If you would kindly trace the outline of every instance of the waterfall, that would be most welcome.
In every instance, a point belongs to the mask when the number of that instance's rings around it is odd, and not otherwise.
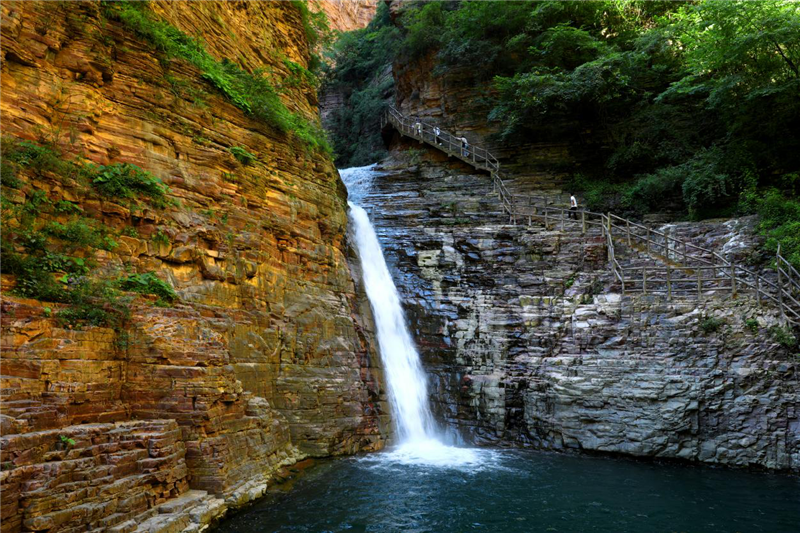
[[[356,204],[365,199],[369,192],[373,179],[379,174],[372,166],[340,170],[340,174],[350,194],[350,217],[360,258],[366,292],[375,318],[377,336],[385,378],[387,382],[391,408],[398,435],[399,446],[391,457],[405,463],[445,466],[467,466],[486,463],[475,450],[447,446],[442,441],[442,434],[437,430],[428,404],[427,391],[427,379],[404,316],[399,295],[392,279],[374,228],[365,209]]]
[[[377,337],[383,363],[384,371],[388,381],[390,399],[400,442],[417,442],[433,438],[433,425],[427,397],[426,376],[421,366],[419,357],[406,324],[398,293],[390,274],[373,227],[365,210],[349,201],[351,219],[354,225],[355,238],[361,261],[365,287],[372,308],[377,330]]]

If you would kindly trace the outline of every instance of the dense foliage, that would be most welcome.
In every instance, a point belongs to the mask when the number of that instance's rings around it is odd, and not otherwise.
[[[533,140],[556,139],[592,146],[597,159],[572,180],[575,189],[583,192],[591,209],[620,211],[632,215],[668,210],[697,218],[757,211],[762,214],[762,230],[769,235],[773,249],[781,241],[784,252],[800,263],[800,245],[792,235],[797,235],[797,176],[800,169],[800,4],[783,0],[683,2],[612,0],[573,2],[546,1],[532,2],[408,2],[398,17],[402,38],[394,60],[405,63],[432,56],[435,62],[434,75],[467,74],[488,101],[488,119],[494,123],[501,137],[520,136]],[[348,44],[356,51],[370,46],[362,34],[360,42]]]
[[[375,17],[366,28],[341,34],[329,54],[329,66],[324,69],[323,92],[341,92],[345,99],[344,104],[332,113],[327,126],[331,133],[337,165],[341,168],[353,166],[361,166],[373,163],[386,156],[379,130],[379,120],[393,92],[394,82],[388,70],[400,41],[400,32],[391,22],[388,7],[381,1]]]

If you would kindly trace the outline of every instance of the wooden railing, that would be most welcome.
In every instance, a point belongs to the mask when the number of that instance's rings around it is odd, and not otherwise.
[[[490,172],[494,192],[498,197],[510,223],[532,225],[534,221],[543,224],[546,229],[579,230],[584,234],[598,228],[607,246],[609,266],[616,281],[621,285],[622,293],[663,294],[670,298],[675,295],[689,295],[701,298],[707,293],[727,292],[734,296],[743,291],[753,291],[760,306],[765,300],[776,305],[785,321],[795,326],[800,326],[800,273],[778,251],[776,255],[777,282],[730,261],[718,253],[610,213],[606,214],[571,210],[548,205],[545,197],[529,195],[513,195],[506,186],[497,158],[482,147],[463,143],[461,138],[420,119],[406,117],[391,106],[381,121],[381,127],[391,124],[401,134],[428,144],[479,169]],[[622,266],[616,256],[615,241],[625,243],[628,247],[640,250],[663,264],[659,265]]]
[[[462,146],[462,139],[442,129],[436,134],[436,126],[422,120],[409,118],[403,115],[391,106],[382,119],[381,127],[390,122],[399,132],[406,136],[422,141],[466,162],[476,168],[491,171],[499,171],[499,164],[497,159],[488,152],[485,148],[471,145]]]

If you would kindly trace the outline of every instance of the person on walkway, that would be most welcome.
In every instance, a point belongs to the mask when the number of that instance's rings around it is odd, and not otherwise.
[[[439,127],[435,126],[434,128],[435,142],[437,145],[441,145],[440,134],[441,132]]]
[[[578,204],[577,200],[575,196],[571,194],[570,197],[569,218],[577,220],[577,216]]]
[[[422,125],[420,121],[418,119],[414,126],[415,134],[421,137],[422,135]]]
[[[467,140],[466,137],[461,137],[462,155],[465,157],[469,157],[469,145]]]

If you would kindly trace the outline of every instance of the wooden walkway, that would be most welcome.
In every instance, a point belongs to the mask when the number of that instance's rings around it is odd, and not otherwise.
[[[676,295],[696,296],[699,300],[709,294],[728,294],[734,296],[741,292],[753,292],[759,304],[767,302],[777,305],[785,322],[793,326],[800,326],[800,273],[778,251],[775,258],[777,279],[766,277],[739,264],[730,262],[718,253],[610,213],[605,214],[586,211],[571,212],[567,209],[547,205],[545,197],[511,194],[505,184],[498,159],[484,148],[470,144],[463,146],[461,138],[425,121],[407,117],[391,106],[381,120],[381,128],[390,125],[402,135],[427,144],[480,170],[489,172],[496,193],[511,224],[525,224],[542,223],[547,229],[559,227],[562,231],[599,232],[606,241],[609,267],[614,277],[620,284],[622,293],[663,294],[670,298]],[[655,261],[656,265],[625,266],[618,261],[615,244],[621,244],[644,253]],[[577,220],[570,218],[571,213]]]

